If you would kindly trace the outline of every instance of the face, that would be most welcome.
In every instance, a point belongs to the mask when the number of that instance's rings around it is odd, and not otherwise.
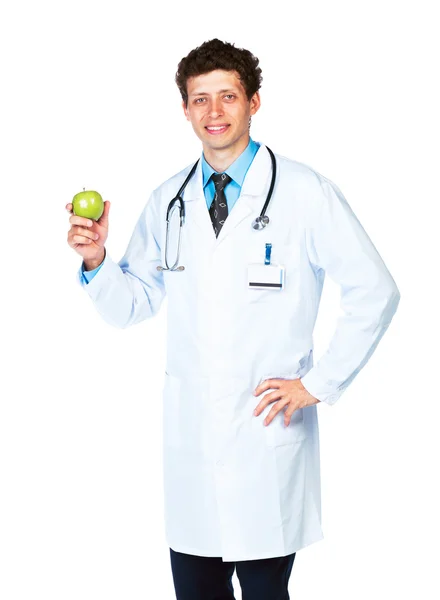
[[[258,91],[249,101],[236,71],[230,71],[216,70],[209,73],[189,78],[187,82],[188,105],[182,104],[187,119],[191,124],[196,134],[202,142],[204,151],[209,153],[226,149],[243,151],[249,140],[249,117],[256,113],[260,105],[260,100]]]

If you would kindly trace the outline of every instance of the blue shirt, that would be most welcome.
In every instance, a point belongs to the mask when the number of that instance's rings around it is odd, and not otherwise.
[[[224,172],[229,175],[232,179],[225,188],[225,194],[228,207],[228,213],[230,213],[240,194],[242,185],[248,170],[260,146],[261,145],[250,138],[249,144],[242,153]],[[215,189],[214,183],[210,178],[213,173],[217,173],[205,160],[204,154],[202,154],[202,163],[203,185],[204,193],[207,207],[210,207],[214,197]],[[84,271],[84,262],[81,267],[84,281],[88,284],[99,270],[103,263],[95,269],[91,271]]]
[[[232,181],[225,187],[225,192],[228,208],[228,214],[230,213],[240,194],[242,185],[248,170],[259,148],[260,144],[250,140],[248,145],[242,153],[224,172],[231,177]],[[202,168],[204,193],[208,209],[210,208],[215,192],[214,182],[210,178],[212,174],[217,173],[206,161],[203,153],[202,158]]]

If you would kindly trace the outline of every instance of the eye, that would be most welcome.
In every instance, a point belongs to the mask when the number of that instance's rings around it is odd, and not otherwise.
[[[197,104],[198,102],[199,104],[205,101],[206,99],[203,97],[199,97],[201,98],[198,98],[193,102]]]
[[[235,98],[235,95],[233,94],[228,94],[224,96],[226,99],[231,100]]]

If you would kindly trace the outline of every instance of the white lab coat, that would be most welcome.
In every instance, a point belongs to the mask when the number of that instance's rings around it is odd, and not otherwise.
[[[123,258],[116,264],[107,252],[103,266],[87,286],[77,277],[106,323],[123,329],[155,315],[168,293],[167,356],[163,395],[163,457],[165,533],[168,545],[176,551],[203,556],[221,556],[225,562],[286,556],[322,538],[317,404],[294,412],[289,426],[285,428],[282,410],[266,428],[262,423],[273,403],[256,418],[252,413],[261,398],[253,396],[254,387],[266,378],[301,378],[306,390],[323,402],[333,405],[370,357],[390,323],[400,300],[399,290],[376,249],[336,185],[306,165],[277,155],[277,179],[269,209],[270,224],[260,232],[250,226],[263,207],[271,177],[271,160],[265,145],[261,145],[243,183],[242,192],[216,240],[203,193],[201,162],[184,193],[186,220],[182,230],[180,262],[186,269],[179,272],[160,272],[155,268],[164,262],[165,216],[169,201],[175,196],[191,165],[156,189],[144,207]],[[341,288],[341,316],[327,350],[314,365],[312,335],[326,272]],[[282,291],[247,289],[247,263],[264,262],[266,241],[272,243],[272,262],[285,265],[285,287]],[[170,230],[169,265],[173,264],[177,242],[176,217]]]

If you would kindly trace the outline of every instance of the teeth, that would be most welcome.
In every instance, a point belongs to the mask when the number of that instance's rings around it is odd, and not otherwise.
[[[213,130],[220,130],[226,127],[227,126],[218,126],[216,127],[208,127],[208,129]]]

